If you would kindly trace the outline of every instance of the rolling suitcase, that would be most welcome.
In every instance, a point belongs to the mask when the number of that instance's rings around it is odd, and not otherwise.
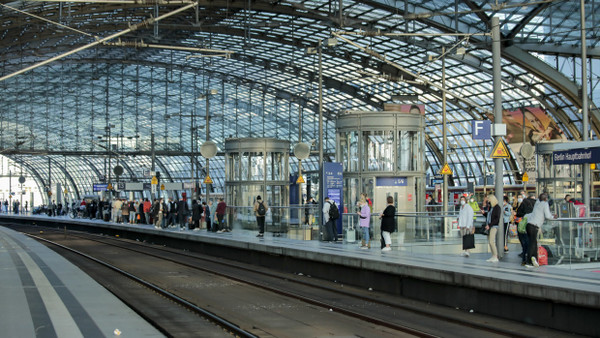
[[[345,236],[346,242],[353,243],[356,241],[356,231],[354,227],[353,220],[352,218],[352,224],[346,229],[346,233]]]

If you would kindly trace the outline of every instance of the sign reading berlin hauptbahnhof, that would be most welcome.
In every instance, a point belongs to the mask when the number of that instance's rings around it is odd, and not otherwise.
[[[553,165],[566,164],[572,164],[595,163],[600,163],[600,148],[591,148],[587,149],[576,149],[564,151],[557,151],[553,152]]]

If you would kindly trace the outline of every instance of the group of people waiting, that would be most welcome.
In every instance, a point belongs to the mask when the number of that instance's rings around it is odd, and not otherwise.
[[[151,202],[147,197],[138,201],[117,198],[111,201],[82,200],[78,206],[79,210],[84,212],[85,217],[102,219],[116,223],[143,224],[154,225],[155,229],[177,228],[181,230],[193,230],[200,229],[202,221],[202,226],[210,230],[212,225],[210,217],[210,207],[205,201],[193,200],[190,207],[184,197],[177,201],[170,197],[166,202],[164,198],[155,199]]]
[[[396,216],[396,209],[394,205],[394,200],[392,196],[387,196],[386,200],[387,204],[385,209],[380,213],[379,218],[381,221],[381,252],[392,251],[391,244],[391,233],[395,232],[396,226],[395,218]],[[362,233],[361,248],[367,250],[371,248],[371,241],[370,234],[372,205],[372,201],[368,197],[366,193],[361,193],[360,198],[357,204],[358,209],[357,212],[359,219],[359,227]],[[337,225],[340,213],[337,205],[333,199],[326,197],[323,207],[324,232],[324,236],[332,242],[337,242],[338,232]]]
[[[488,243],[492,256],[486,261],[494,263],[499,261],[496,241],[500,222],[504,224],[503,244],[505,253],[509,251],[507,244],[510,225],[515,226],[526,216],[526,233],[517,233],[522,249],[519,255],[522,259],[521,265],[529,267],[539,266],[537,237],[545,220],[556,218],[550,211],[547,193],[541,193],[536,201],[535,194],[526,195],[523,190],[512,204],[507,196],[503,197],[501,206],[495,195],[491,194],[485,197],[481,209],[471,196],[470,202],[464,195],[460,199],[460,210],[458,220],[458,224],[464,241],[465,236],[473,235],[475,231],[473,224],[476,217],[475,212],[480,211],[485,217],[484,233],[488,235]],[[469,249],[465,248],[461,255],[469,257]]]
[[[28,211],[28,201],[25,201],[23,208],[21,208],[21,204],[19,200],[15,199],[13,199],[12,204],[12,213],[17,214],[23,212],[27,213]],[[10,204],[8,200],[4,200],[1,204],[0,212],[7,213],[9,213],[9,206]]]

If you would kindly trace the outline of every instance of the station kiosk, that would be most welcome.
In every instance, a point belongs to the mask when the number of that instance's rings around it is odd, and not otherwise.
[[[338,116],[336,124],[336,135],[337,145],[336,160],[343,165],[343,196],[345,213],[353,213],[357,212],[356,205],[363,191],[373,200],[373,213],[379,213],[386,208],[386,196],[392,196],[398,213],[412,213],[423,211],[425,202],[425,174],[424,155],[425,151],[424,134],[424,107],[420,105],[400,105],[398,111],[348,111]],[[414,238],[418,217],[398,217],[398,231],[392,236],[393,244]],[[379,228],[378,223],[374,235],[375,240],[379,240]],[[372,223],[379,222],[377,218],[372,218]]]
[[[227,216],[227,220],[233,227],[254,230],[258,229],[253,207],[256,198],[259,194],[270,208],[266,216],[265,223],[266,231],[278,234],[287,231],[289,219],[289,161],[290,145],[289,141],[270,138],[236,138],[225,140],[225,197],[231,211]]]

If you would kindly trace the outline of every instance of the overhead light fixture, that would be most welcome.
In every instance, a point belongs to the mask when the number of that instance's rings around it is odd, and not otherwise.
[[[466,53],[466,48],[462,47],[458,47],[456,50],[456,55],[465,55]]]
[[[338,40],[335,38],[330,38],[323,40],[323,45],[326,46],[334,46],[338,44]]]

